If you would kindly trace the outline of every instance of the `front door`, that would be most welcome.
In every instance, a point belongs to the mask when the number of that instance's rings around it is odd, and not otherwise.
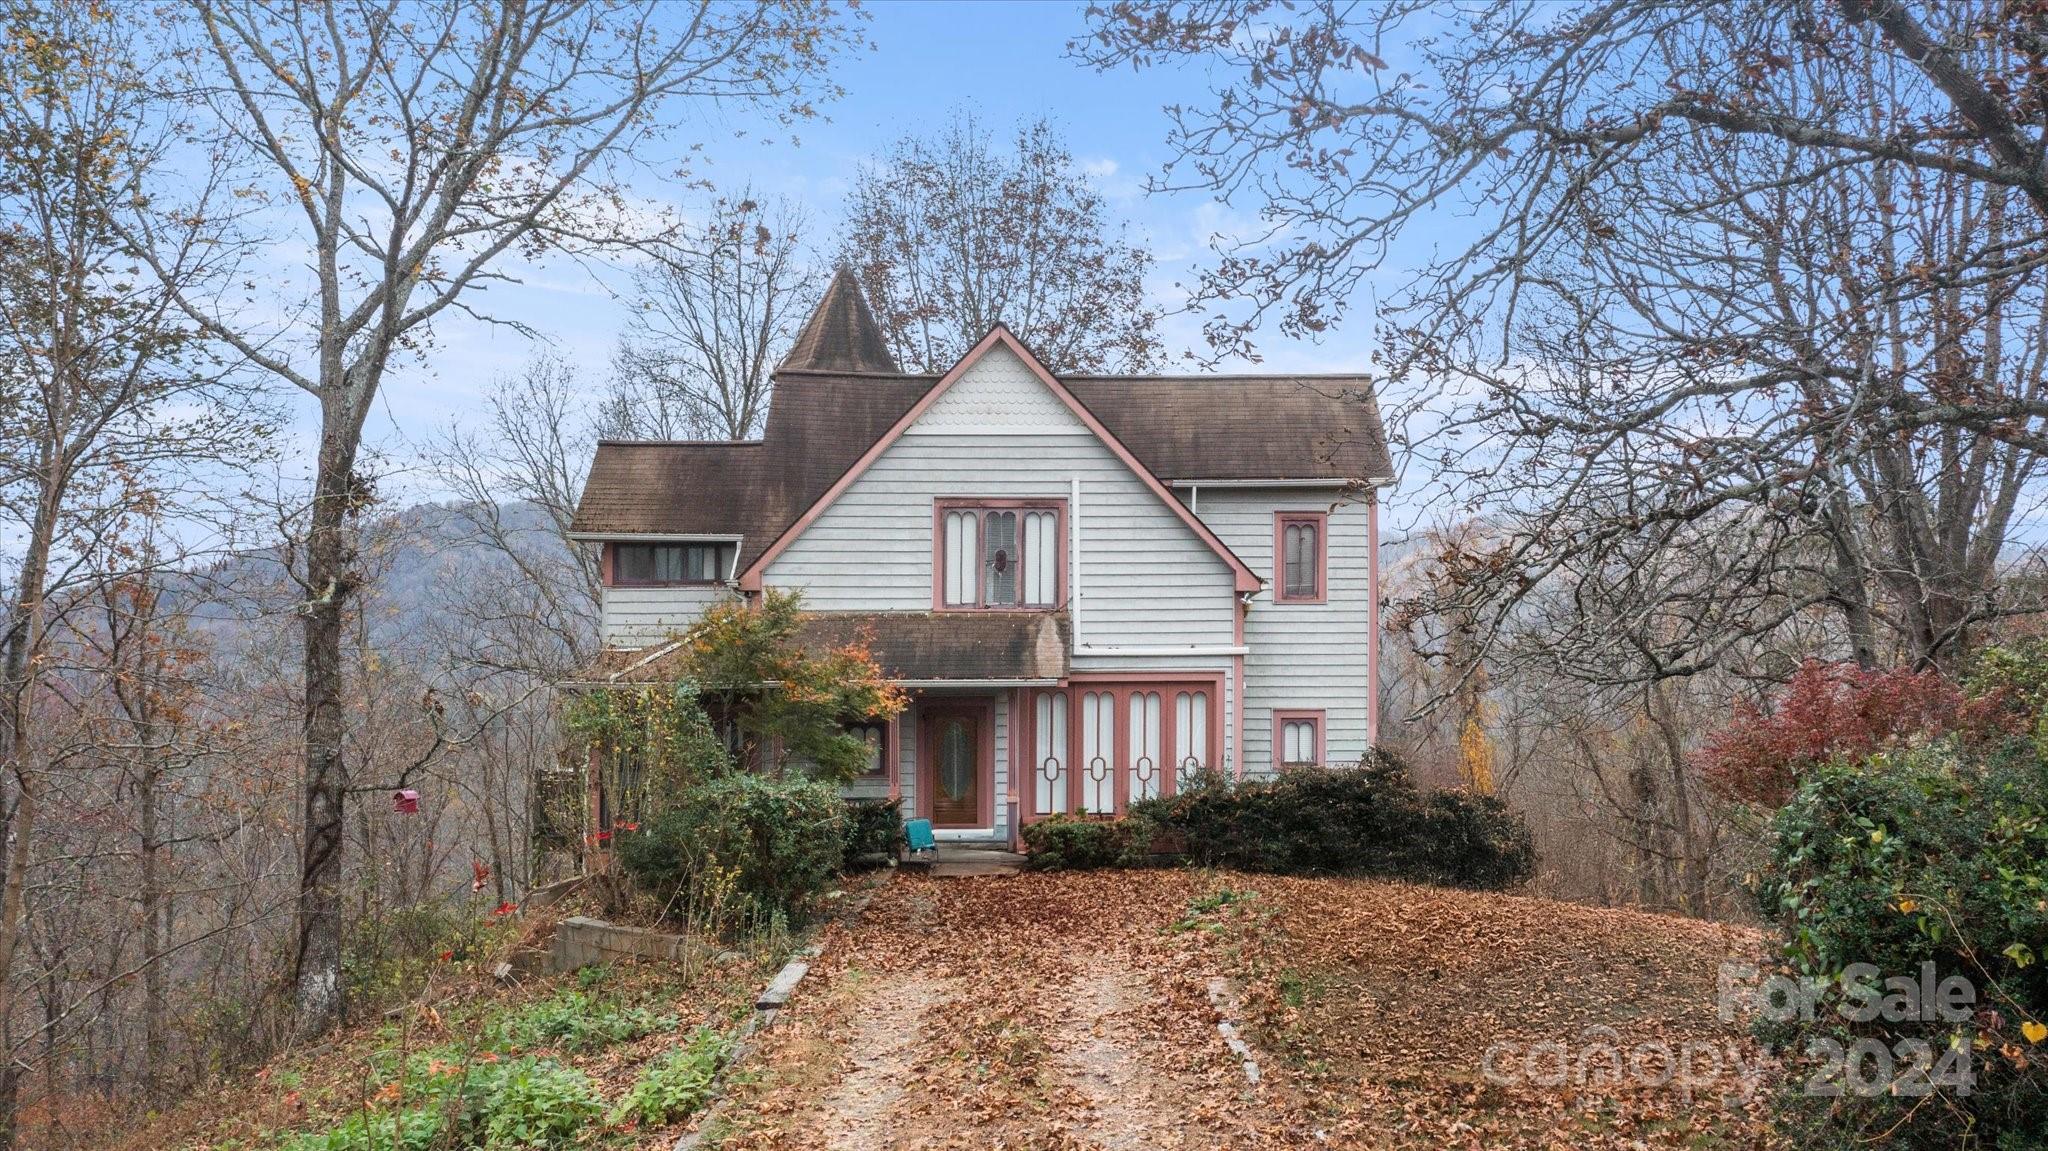
[[[924,739],[930,815],[935,828],[979,828],[991,825],[985,806],[991,781],[984,780],[984,774],[990,767],[983,748],[983,726],[987,719],[982,709],[958,707],[926,708],[924,720]]]

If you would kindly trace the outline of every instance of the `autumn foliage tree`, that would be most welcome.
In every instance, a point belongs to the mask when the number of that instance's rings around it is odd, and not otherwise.
[[[1803,662],[1768,710],[1746,700],[1738,703],[1731,723],[1710,737],[1696,758],[1704,775],[1723,794],[1747,803],[1776,808],[1788,799],[1804,771],[1834,760],[1858,760],[1890,747],[1956,733],[1972,738],[2004,730],[2010,721],[1994,698],[1968,699],[1960,686],[1935,671],[1862,669],[1853,663]]]
[[[858,642],[813,650],[799,640],[803,617],[801,593],[769,589],[756,606],[733,602],[713,606],[683,636],[682,674],[702,694],[716,721],[731,726],[744,763],[752,759],[778,771],[790,763],[802,763],[825,779],[848,779],[865,769],[870,748],[842,726],[848,721],[889,719],[901,713],[908,701],[901,688],[888,680],[865,644]],[[772,762],[764,758],[770,749],[778,749]]]
[[[151,189],[123,233],[148,268],[167,280],[172,257],[159,242],[166,219],[219,221],[223,240],[206,252],[206,281],[170,292],[187,321],[270,378],[302,392],[319,417],[312,489],[294,549],[301,596],[305,754],[302,885],[294,974],[302,1032],[321,1034],[342,1016],[343,880],[350,796],[360,790],[350,758],[343,637],[364,583],[358,518],[374,492],[360,464],[365,429],[392,366],[427,349],[439,324],[462,315],[491,320],[482,290],[522,261],[636,247],[658,239],[666,224],[629,209],[631,181],[654,166],[672,177],[688,151],[665,144],[682,105],[748,105],[792,120],[815,114],[815,100],[837,94],[824,73],[845,36],[847,13],[820,3],[596,3],[556,0],[500,5],[464,0],[409,5],[392,0],[319,9],[249,0],[211,0],[167,11],[166,111],[190,138],[200,179]],[[268,285],[264,307],[251,305],[257,283]],[[287,271],[268,261],[289,251]]]
[[[1352,319],[1370,287],[1384,409],[1411,432],[1409,459],[1430,470],[1446,509],[1487,508],[1494,536],[1483,566],[1430,605],[1447,618],[1469,609],[1488,635],[1509,628],[1552,591],[1618,609],[1557,620],[1538,659],[1586,683],[1653,682],[1702,673],[1817,618],[1835,630],[1825,657],[1959,668],[1994,621],[2042,609],[2034,584],[2003,578],[2043,557],[2015,525],[2048,444],[2048,340],[2040,320],[2048,297],[2048,42],[2039,5],[1997,0],[1619,0],[1602,4],[1274,3],[1269,0],[1118,0],[1091,8],[1092,34],[1074,49],[1095,65],[1202,69],[1215,95],[1169,108],[1168,159],[1154,186],[1223,198],[1254,221],[1221,236],[1195,296],[1217,355],[1247,353],[1268,321],[1288,336],[1314,337]]]

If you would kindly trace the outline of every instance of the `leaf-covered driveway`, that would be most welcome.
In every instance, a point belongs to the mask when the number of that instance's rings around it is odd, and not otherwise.
[[[1578,1041],[1590,1026],[1619,1039],[1744,1043],[1741,1031],[1715,1018],[1713,996],[1719,961],[1757,949],[1754,932],[1664,917],[1398,884],[1153,871],[945,880],[900,877],[883,888],[856,923],[832,928],[826,951],[714,1123],[726,1148],[850,1151],[1029,1149],[1728,1147],[1768,1143],[1756,1118],[1761,1099],[1722,1099],[1722,1081],[1689,1093],[1628,1083],[1490,1084],[1479,1075],[1484,1049],[1496,1039]],[[1207,990],[1218,975],[1232,980],[1264,1075],[1253,1086],[1219,1034]]]
[[[771,1034],[758,1063],[762,1075],[738,1089],[724,1116],[734,1129],[725,1147],[890,1151],[947,1148],[1093,1148],[1156,1151],[1253,1146],[1269,1115],[1215,1029],[1199,955],[1171,928],[1213,880],[1187,873],[1155,872],[949,880],[901,878],[882,889],[855,926],[836,928],[825,955]]]

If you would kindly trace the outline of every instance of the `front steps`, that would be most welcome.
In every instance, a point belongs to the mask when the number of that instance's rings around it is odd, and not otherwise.
[[[940,842],[935,857],[927,856],[905,863],[906,868],[923,870],[935,878],[955,878],[1014,875],[1023,872],[1026,859],[1024,855],[1000,847]]]

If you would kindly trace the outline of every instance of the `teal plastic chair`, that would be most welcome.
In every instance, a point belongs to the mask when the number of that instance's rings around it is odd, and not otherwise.
[[[903,826],[910,853],[913,857],[924,852],[936,854],[937,846],[931,820],[922,818],[906,820]]]

